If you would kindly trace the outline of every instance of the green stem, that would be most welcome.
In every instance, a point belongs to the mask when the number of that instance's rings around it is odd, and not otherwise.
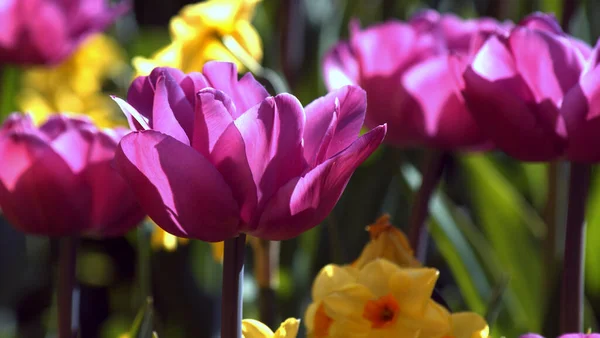
[[[584,284],[584,261],[585,239],[585,210],[590,181],[591,168],[589,164],[571,163],[570,176],[567,218],[566,225],[565,248],[564,254],[560,311],[561,315],[560,327],[561,333],[571,333],[582,332],[583,326]]]
[[[151,294],[151,265],[150,267],[151,251],[150,245],[152,230],[153,232],[152,225],[149,221],[144,221],[137,230],[138,261],[138,279],[140,290],[140,295],[142,300],[142,304],[147,302]]]
[[[255,239],[253,244],[255,261],[255,276],[259,290],[259,317],[262,322],[271,328],[276,325],[276,311],[277,305],[275,288],[277,271],[279,266],[280,242],[261,239]]]
[[[58,324],[59,338],[72,338],[77,336],[77,332],[73,329],[78,325],[71,319],[77,318],[78,306],[74,306],[73,298],[73,294],[75,283],[76,257],[77,239],[74,237],[65,237],[60,240],[59,257],[58,296]]]
[[[246,234],[241,234],[237,237],[225,240],[224,247],[223,272],[222,289],[221,324],[221,338],[241,338],[241,319],[242,321],[243,292],[244,255]]]
[[[424,262],[426,255],[428,240],[428,231],[426,225],[426,220],[428,216],[429,206],[429,202],[433,194],[442,175],[444,168],[449,157],[449,153],[441,151],[432,150],[428,152],[424,160],[424,164],[422,172],[422,182],[420,187],[416,194],[412,205],[409,226],[409,242],[415,253],[415,255],[419,261]]]

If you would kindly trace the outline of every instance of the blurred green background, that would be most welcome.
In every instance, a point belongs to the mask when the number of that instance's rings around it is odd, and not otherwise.
[[[564,196],[569,168],[564,163],[542,164],[523,164],[494,151],[486,155],[453,154],[442,183],[432,202],[430,229],[433,241],[429,246],[426,264],[441,270],[438,290],[452,310],[473,310],[487,317],[494,337],[514,337],[528,331],[543,332],[555,337],[558,314],[558,277],[565,229],[549,227],[552,219],[563,225],[566,208],[566,200],[547,201],[548,191],[557,191],[559,197]],[[152,250],[136,245],[141,236],[131,233],[126,237],[107,240],[82,240],[77,272],[83,306],[80,312],[81,338],[113,338],[129,331],[137,317],[143,331],[152,326],[163,337],[213,337],[218,328],[221,265],[212,258],[210,245],[197,241],[181,245],[175,251]],[[263,65],[284,76],[294,94],[305,104],[326,93],[319,66],[324,52],[339,39],[347,37],[349,19],[358,18],[363,26],[394,18],[404,20],[420,8],[432,8],[466,17],[489,16],[517,21],[532,11],[553,12],[560,20],[566,3],[572,10],[569,32],[593,45],[600,34],[600,2],[593,0],[443,0],[417,1],[359,0],[265,0],[258,4],[253,22],[263,39],[264,51]],[[394,224],[405,230],[413,194],[420,181],[420,167],[427,149],[400,150],[383,145],[355,174],[334,211],[323,224],[293,240],[282,242],[277,301],[277,318],[302,317],[309,302],[312,280],[321,267],[329,263],[348,263],[355,259],[369,238],[364,228],[383,213],[391,213]],[[0,337],[44,337],[55,330],[56,305],[53,291],[56,273],[57,244],[54,240],[25,236],[15,231],[3,221],[0,225]],[[119,21],[110,32],[123,46],[129,58],[137,55],[148,56],[169,41],[167,24],[187,1],[134,0],[134,11]],[[600,210],[600,178],[596,169],[589,201],[586,258],[586,327],[596,329],[600,311]],[[252,275],[252,250],[248,247],[246,277],[244,284],[244,318],[258,318],[258,290]],[[14,95],[18,90],[21,70],[7,67],[3,73],[1,114],[16,110]],[[123,96],[127,85],[126,80],[106,87]],[[147,307],[145,298],[147,286],[151,288],[153,303]],[[151,263],[138,266],[138,258]]]

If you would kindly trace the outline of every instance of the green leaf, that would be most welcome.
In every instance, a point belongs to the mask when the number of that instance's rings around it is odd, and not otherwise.
[[[485,233],[503,268],[510,278],[509,289],[513,291],[516,297],[516,302],[522,307],[524,318],[513,318],[516,325],[528,330],[537,331],[541,328],[543,312],[539,310],[542,303],[542,288],[532,289],[531,285],[542,285],[542,272],[539,244],[536,238],[544,235],[545,225],[539,216],[517,191],[509,181],[501,174],[488,157],[478,155],[461,157],[461,162],[465,172],[465,177],[468,184],[472,206],[478,223]]]
[[[485,300],[491,292],[491,289],[484,271],[471,247],[466,239],[460,231],[457,231],[457,227],[451,214],[445,206],[438,194],[435,194],[430,202],[430,210],[432,218],[430,225],[430,232],[440,252],[446,261],[452,271],[458,285],[467,304],[471,310],[480,313],[484,313],[486,309],[486,304]],[[409,164],[405,163],[401,169],[403,177],[413,191],[417,190],[421,182],[421,175],[415,167]]]
[[[600,204],[600,173],[596,172],[593,178],[587,203],[588,205],[586,219],[587,223],[586,244],[585,250],[586,254],[585,259],[585,268],[586,292],[592,297],[596,299],[600,299],[600,247],[598,244],[600,240],[600,208],[596,207]]]

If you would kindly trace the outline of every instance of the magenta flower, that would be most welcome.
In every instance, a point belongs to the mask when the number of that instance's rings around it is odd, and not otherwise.
[[[349,84],[359,85],[367,91],[368,107],[365,123],[369,128],[387,122],[389,130],[385,141],[398,146],[428,146],[446,149],[471,149],[489,146],[487,139],[477,126],[466,108],[456,79],[462,72],[464,62],[462,58],[468,54],[474,37],[485,31],[505,29],[502,25],[491,19],[462,20],[452,14],[442,15],[434,11],[425,11],[415,16],[408,22],[390,21],[361,30],[356,23],[351,24],[349,41],[339,42],[326,54],[323,65],[325,81],[328,88],[333,89]]]
[[[565,34],[551,15],[533,14],[525,19],[507,35],[490,35],[465,71],[463,93],[469,108],[478,125],[501,150],[518,159],[529,161],[544,161],[556,159],[566,154],[570,159],[582,161],[598,161],[600,154],[588,144],[593,141],[594,118],[599,109],[593,99],[597,76],[593,75],[596,61],[589,61],[589,74],[581,78],[582,73],[586,67],[586,59],[590,54],[590,48],[584,43]]]
[[[138,77],[130,87],[127,101],[115,99],[131,118],[132,127],[139,130],[122,138],[116,157],[117,168],[133,188],[143,207],[157,224],[174,235],[209,241],[220,241],[245,233],[265,239],[278,240],[291,238],[319,224],[334,207],[354,170],[374,151],[384,138],[386,127],[380,126],[358,138],[365,111],[365,93],[358,87],[348,86],[335,91],[303,108],[294,96],[285,93],[270,98],[263,87],[248,73],[238,81],[236,66],[230,63],[211,62],[205,65],[202,73],[183,74],[177,69],[157,68],[147,77]]]
[[[0,131],[0,187],[0,206],[8,221],[21,231],[32,234],[52,236],[73,235],[112,236],[124,234],[138,224],[145,216],[129,187],[111,165],[119,139],[128,131],[124,129],[100,131],[92,123],[82,119],[55,115],[38,128],[33,125],[31,118],[27,115],[13,114],[5,122]]]
[[[91,34],[104,30],[111,23],[128,9],[128,5],[122,3],[113,7],[108,7],[108,0],[71,0],[67,1],[45,0],[2,0],[0,4],[0,63],[29,64],[56,64],[67,58],[82,41]]]

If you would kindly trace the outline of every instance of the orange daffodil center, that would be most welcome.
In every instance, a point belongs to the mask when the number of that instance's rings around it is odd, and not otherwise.
[[[375,300],[369,300],[365,305],[363,313],[363,317],[372,323],[371,328],[381,328],[388,327],[396,321],[400,307],[398,303],[391,293],[386,295]]]
[[[305,323],[309,337],[367,337],[458,338],[488,338],[489,329],[485,320],[475,313],[464,312],[452,314],[436,302],[431,297],[439,272],[435,269],[423,267],[415,258],[406,238],[403,233],[392,225],[388,215],[384,215],[373,224],[367,227],[371,240],[365,247],[359,258],[350,266],[327,265],[321,271],[313,283],[312,294],[313,302],[308,308],[305,315]]]

